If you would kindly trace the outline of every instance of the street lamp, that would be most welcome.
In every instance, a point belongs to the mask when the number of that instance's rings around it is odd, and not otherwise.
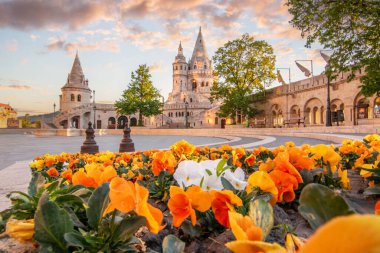
[[[164,107],[164,96],[160,96],[162,97],[162,105],[161,120],[161,125],[163,128],[163,121]]]
[[[288,83],[286,91],[286,119],[289,119],[289,115],[288,98],[289,88],[291,81],[291,75],[290,68],[277,68],[278,73],[278,77],[280,77],[283,82],[284,83],[285,83],[282,78],[280,73],[280,69],[283,69],[288,70],[289,83]],[[280,82],[280,78],[279,79]]]
[[[54,110],[53,117],[53,123],[54,125],[55,117],[55,110],[56,106],[55,101],[53,105]]]
[[[188,107],[188,103],[189,102],[185,101],[185,128],[188,128],[188,112],[187,111]]]
[[[94,117],[93,129],[96,129],[96,122],[95,124],[96,120],[96,111],[95,96],[95,90],[93,90],[93,103]]]
[[[330,73],[327,72],[328,69],[330,65],[329,64],[330,56],[329,56],[323,53],[332,50],[321,50],[320,53],[322,57],[326,62],[327,63],[325,67],[325,74],[327,78],[327,99],[326,118],[326,127],[331,127],[332,125],[331,112],[331,108],[330,91]]]

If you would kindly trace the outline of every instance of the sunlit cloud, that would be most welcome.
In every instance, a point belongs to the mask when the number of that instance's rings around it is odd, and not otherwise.
[[[20,84],[0,84],[0,90],[28,90],[32,89],[32,86],[28,85]]]

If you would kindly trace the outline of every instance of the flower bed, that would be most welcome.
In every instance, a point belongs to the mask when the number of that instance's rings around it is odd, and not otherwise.
[[[231,250],[235,252],[329,252],[332,248],[340,250],[335,252],[379,252],[380,242],[376,233],[380,233],[380,217],[372,214],[380,211],[380,202],[370,204],[380,192],[380,136],[370,135],[365,137],[363,142],[347,140],[338,148],[321,144],[314,146],[304,145],[299,148],[290,142],[271,150],[264,147],[247,150],[224,145],[218,148],[196,147],[184,141],[177,142],[167,151],[150,150],[142,152],[129,153],[67,154],[52,155],[48,154],[36,158],[30,164],[33,176],[27,193],[12,192],[8,195],[13,205],[1,213],[1,227],[10,236],[22,242],[33,241],[40,252],[183,252],[227,252]],[[363,193],[372,213],[364,215],[363,208],[349,198],[350,194],[357,194],[357,190],[350,190],[350,174],[359,175],[368,186]],[[302,221],[307,232],[303,233],[296,230],[296,225]],[[289,220],[280,218],[284,213]]]

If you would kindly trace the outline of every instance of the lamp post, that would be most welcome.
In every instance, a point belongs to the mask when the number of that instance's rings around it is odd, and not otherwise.
[[[55,117],[55,110],[56,106],[55,101],[53,105],[54,110],[53,117],[53,123],[54,125]]]
[[[162,96],[161,95],[162,99],[162,105],[161,120],[161,125],[163,128],[163,121],[164,107],[164,97]]]
[[[322,52],[330,51],[332,50],[321,50],[320,53],[322,57],[326,62],[327,63],[325,67],[325,74],[327,78],[327,97],[326,116],[326,127],[331,127],[332,125],[331,113],[331,109],[330,90],[330,73],[328,73],[330,56],[327,55]]]
[[[286,119],[289,119],[289,114],[288,99],[289,88],[291,81],[291,75],[290,68],[277,68],[277,72],[278,71],[281,69],[288,70],[289,83],[288,84],[286,90]]]
[[[94,117],[94,122],[93,126],[95,126],[92,128],[96,129],[96,111],[95,96],[95,90],[93,90],[93,103]]]
[[[185,101],[185,128],[188,128],[188,112],[187,111],[188,107],[188,103],[189,102]]]

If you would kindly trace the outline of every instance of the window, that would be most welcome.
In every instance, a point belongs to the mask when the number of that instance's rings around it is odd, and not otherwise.
[[[183,98],[183,102],[186,102],[186,98]]]
[[[197,67],[198,66],[194,65],[194,69],[197,69]]]
[[[80,102],[81,102],[81,95],[78,95],[77,97],[77,101]]]
[[[208,86],[208,82],[206,82],[206,86]]]
[[[180,67],[180,70],[182,70],[182,64]]]
[[[71,94],[71,101],[75,101],[75,97],[74,94]]]
[[[192,102],[192,98],[190,98],[190,102]]]
[[[175,66],[175,70],[178,70],[178,66]]]
[[[358,119],[367,119],[368,117],[368,111],[369,103],[367,99],[363,98],[361,99],[360,99],[357,105],[358,111]]]
[[[376,118],[380,118],[380,97],[378,97],[375,99],[374,106],[374,117]]]
[[[204,82],[202,82],[201,85],[201,87],[204,87]]]
[[[207,69],[207,65],[205,63],[204,65],[204,69]]]

